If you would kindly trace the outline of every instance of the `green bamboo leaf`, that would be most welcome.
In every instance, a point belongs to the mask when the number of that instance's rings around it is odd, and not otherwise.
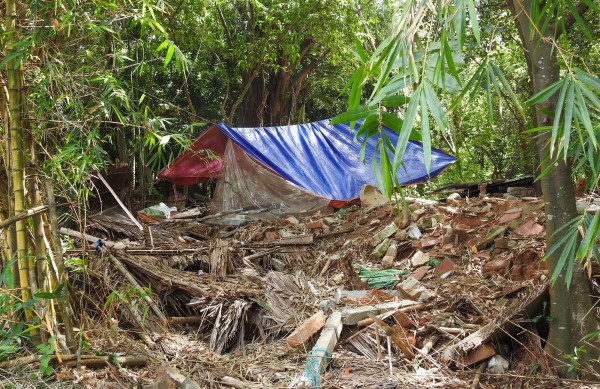
[[[563,131],[563,136],[562,147],[564,155],[564,160],[566,161],[568,155],[569,149],[569,145],[571,134],[572,121],[573,117],[574,102],[573,98],[574,94],[574,82],[570,82],[567,91],[565,105],[565,113]]]
[[[579,110],[580,121],[582,122],[590,140],[595,148],[598,146],[598,142],[595,133],[591,120],[585,99],[583,95],[580,87],[579,82],[575,82],[576,102],[578,106]]]
[[[544,258],[546,258],[561,248],[566,241],[572,237],[572,234],[579,234],[579,225],[583,220],[581,216],[578,216],[573,219],[567,223],[556,230],[553,235],[553,238],[557,238],[553,242],[547,249]]]
[[[394,186],[392,182],[392,172],[390,168],[391,166],[385,145],[382,141],[380,144],[379,152],[381,164],[382,177],[385,191],[384,193],[388,199],[391,198],[392,191]]]
[[[575,75],[576,79],[577,79],[583,82],[584,84],[597,91],[600,91],[600,80],[599,78],[588,73],[578,68],[574,68],[573,71]]]
[[[501,95],[498,83],[496,79],[495,74],[491,65],[491,61],[488,61],[487,64],[487,68],[488,76],[494,86],[494,89],[497,95],[501,97]]]
[[[372,156],[372,160],[371,162],[374,173],[375,179],[378,187],[383,192],[381,193],[385,193],[385,189],[382,171],[377,159],[377,154],[375,151]],[[376,151],[379,146],[379,140],[376,146]]]
[[[351,92],[349,97],[349,101],[348,105],[350,109],[360,105],[360,101],[362,93],[362,86],[365,75],[365,70],[362,65],[355,73],[356,77],[354,79],[352,83]]]
[[[555,147],[559,132],[559,125],[566,94],[568,88],[569,82],[568,77],[565,77],[563,81],[562,80],[562,85],[560,93],[558,97],[557,102],[555,109],[555,115],[553,124],[551,141],[550,148],[550,155],[553,156]]]
[[[590,0],[581,0],[581,2],[588,6],[590,9],[597,13],[600,13],[600,6],[596,1]]]
[[[364,138],[362,144],[361,148],[359,152],[359,157],[363,164],[366,164],[366,154],[367,138]]]
[[[166,39],[153,51],[157,52],[160,51],[169,45],[169,41],[170,40]]]
[[[429,114],[427,104],[426,93],[422,93],[420,97],[421,115],[421,124],[422,140],[424,152],[424,160],[427,174],[429,174],[430,170],[431,162],[431,139],[429,121]]]
[[[446,113],[443,108],[439,99],[433,88],[430,84],[426,83],[424,85],[424,91],[428,107],[433,117],[440,129],[440,130],[444,130],[448,125],[448,121],[446,117]]]
[[[330,122],[330,124],[339,124],[357,121],[357,120],[364,119],[370,115],[377,112],[377,106],[373,105],[365,106],[364,105],[349,109],[333,118]]]
[[[595,242],[596,237],[600,226],[600,212],[596,212],[589,226],[587,226],[585,234],[579,246],[577,253],[577,259],[582,260],[591,254],[590,248]]]
[[[469,13],[469,17],[471,22],[471,26],[473,31],[474,36],[479,44],[480,42],[480,31],[477,18],[477,12],[475,6],[474,0],[466,0],[467,2]]]
[[[379,127],[379,121],[377,113],[373,113],[367,116],[359,128],[354,138],[357,139],[362,136],[365,136],[365,140],[370,137],[376,134]]]
[[[568,290],[572,280],[573,270],[575,265],[574,260],[575,262],[575,257],[574,252],[576,248],[577,240],[577,236],[575,236],[570,240],[565,247],[565,251],[561,254],[564,255],[566,254],[568,259],[566,272],[565,279],[565,283],[567,286],[567,290]]]
[[[516,95],[513,91],[506,79],[502,71],[496,64],[492,62],[491,65],[496,75],[502,84],[504,89],[509,96],[512,102],[515,106],[521,115],[524,117],[526,116],[522,107]]]
[[[167,66],[170,61],[171,60],[175,50],[175,46],[174,45],[170,45],[167,51],[166,57],[165,58],[164,65]]]
[[[576,23],[582,31],[587,38],[587,39],[592,40],[594,39],[592,34],[581,16],[575,6],[573,2],[569,0],[563,2],[569,9]]]
[[[559,88],[563,85],[563,80],[559,80],[549,86],[545,89],[535,95],[530,99],[525,102],[526,105],[530,107],[547,100],[553,95],[554,95]]]
[[[491,123],[493,123],[493,109],[491,91],[490,83],[491,83],[489,71],[485,71],[486,82],[487,80],[486,85],[485,87],[487,100],[488,110],[488,114],[490,122]],[[487,70],[487,65],[486,68]]]
[[[587,99],[586,104],[597,110],[600,110],[600,99],[591,91],[584,86],[586,85],[581,85],[580,89]]]
[[[358,60],[359,59],[363,63],[368,61],[369,57],[364,49],[363,45],[359,38],[355,35],[354,34],[354,39],[355,49],[354,53]]]
[[[393,96],[387,97],[381,100],[381,104],[386,107],[398,107],[406,105],[409,101],[409,98],[403,95],[395,95],[397,96]]]
[[[369,103],[376,104],[382,101],[387,98],[395,96],[400,93],[408,86],[414,83],[415,78],[410,75],[403,73],[394,77],[388,84],[381,88],[378,94],[371,99]]]
[[[399,167],[411,133],[415,120],[420,102],[420,98],[423,88],[423,84],[420,84],[411,97],[407,108],[399,135],[395,151],[393,166],[393,171],[396,171]]]
[[[477,92],[482,80],[481,80],[485,64],[482,64],[475,72],[467,84],[460,93],[455,99],[450,108],[451,111],[455,109],[462,100],[467,93],[469,93],[469,98],[467,102],[471,101]]]
[[[403,44],[403,41],[399,39],[393,41],[391,50],[389,52],[385,61],[385,66],[382,72],[380,73],[376,84],[371,95],[371,99],[378,93],[384,84],[388,80],[388,76],[392,69],[394,63],[399,54]]]
[[[562,251],[558,261],[549,282],[553,283],[551,284],[555,283],[566,264],[568,258],[571,257],[573,259],[572,255],[573,248],[577,240],[578,235],[578,231],[575,231],[575,233],[572,233],[567,236],[567,241]]]
[[[401,132],[403,124],[403,120],[399,118],[395,115],[384,111],[385,112],[381,112],[381,118],[384,125],[393,131],[398,134]]]
[[[444,41],[443,48],[444,57],[449,69],[450,73],[459,83],[460,85],[460,78],[457,72],[456,64],[455,63],[450,46],[447,41]]]

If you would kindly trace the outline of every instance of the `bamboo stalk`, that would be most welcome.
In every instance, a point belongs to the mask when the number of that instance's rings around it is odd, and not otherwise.
[[[138,222],[127,208],[122,202],[119,197],[105,179],[100,172],[97,172],[97,176],[113,196],[119,205],[127,215],[138,228],[142,231],[143,231],[143,226]]]
[[[18,57],[12,57],[6,64],[10,119],[10,151],[12,190],[8,191],[14,194],[14,216],[22,213],[25,209],[24,172],[24,163],[25,157],[23,143],[21,86],[21,66],[16,62]],[[29,277],[29,266],[26,225],[25,220],[19,220],[15,222],[16,245],[16,258],[18,259],[19,281],[23,301],[29,300],[31,296]],[[14,41],[18,38],[16,22],[16,0],[5,0],[5,29],[7,33],[5,46],[7,59],[15,55]],[[33,316],[30,309],[24,309],[25,315],[28,322],[32,322]]]
[[[56,277],[59,285],[64,285],[65,289],[64,298],[63,302],[58,302],[58,306],[65,328],[64,330],[66,343],[71,351],[76,347],[76,341],[73,326],[73,318],[74,314],[71,303],[71,297],[69,291],[69,284],[68,273],[65,271],[64,258],[62,254],[62,248],[60,240],[58,218],[56,210],[57,208],[52,183],[49,177],[46,180],[46,191],[48,202],[48,214],[50,222],[53,251],[53,262],[56,269]]]

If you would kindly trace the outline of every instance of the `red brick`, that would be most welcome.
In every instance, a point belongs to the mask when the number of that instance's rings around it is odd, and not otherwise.
[[[321,221],[315,221],[308,223],[307,226],[308,229],[318,229],[322,228],[322,224]]]

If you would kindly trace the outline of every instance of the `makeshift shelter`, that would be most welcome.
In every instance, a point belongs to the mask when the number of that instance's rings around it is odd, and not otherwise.
[[[365,152],[366,165],[359,156],[363,138],[354,139],[355,133],[348,124],[331,125],[329,119],[311,123],[286,126],[251,128],[233,128],[223,123],[212,126],[195,141],[187,152],[178,158],[159,174],[161,178],[178,185],[190,185],[206,181],[211,178],[222,177],[218,182],[215,198],[215,211],[246,208],[245,203],[261,209],[273,209],[273,204],[277,204],[275,213],[295,213],[303,211],[311,211],[328,204],[338,207],[358,198],[362,185],[376,183],[374,172],[370,162],[374,154],[377,159],[377,137],[368,137]],[[457,159],[437,149],[432,149],[430,171],[428,175],[424,161],[424,152],[421,142],[410,141],[397,174],[401,185],[423,183],[437,175]],[[385,134],[394,145],[399,135],[384,127]]]

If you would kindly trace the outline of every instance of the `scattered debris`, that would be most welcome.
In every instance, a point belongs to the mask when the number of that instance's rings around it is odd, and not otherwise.
[[[490,386],[494,378],[485,374],[504,374],[531,356],[518,344],[532,344],[531,334],[538,333],[532,319],[540,316],[547,296],[548,270],[539,260],[544,253],[544,203],[534,198],[509,199],[489,196],[490,184],[484,196],[466,199],[452,194],[442,203],[406,199],[411,211],[382,199],[374,188],[363,187],[363,207],[352,206],[331,214],[297,215],[278,220],[245,220],[243,224],[223,226],[217,221],[245,215],[236,211],[204,216],[204,210],[183,210],[144,226],[142,234],[127,216],[110,209],[93,220],[85,234],[64,228],[61,232],[74,238],[79,249],[67,251],[67,255],[95,255],[93,265],[99,288],[83,299],[106,302],[105,290],[124,288],[149,291],[133,298],[126,315],[119,317],[119,323],[166,353],[180,374],[174,382],[191,376],[200,387],[266,388],[271,387],[351,387],[352,381],[368,387],[431,387],[433,376],[444,387]],[[144,385],[167,383],[165,374],[143,380]],[[105,246],[96,255],[90,245],[100,239]],[[505,182],[511,196],[525,191],[513,190],[515,182]],[[507,339],[512,339],[513,350],[505,350]],[[539,345],[528,353],[544,353]],[[178,336],[186,336],[179,346],[174,339]]]

